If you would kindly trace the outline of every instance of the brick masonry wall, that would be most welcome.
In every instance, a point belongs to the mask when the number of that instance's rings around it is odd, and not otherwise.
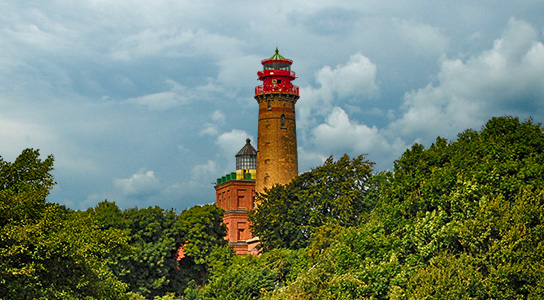
[[[259,104],[258,134],[257,147],[258,152],[257,159],[256,192],[261,192],[266,188],[270,188],[275,184],[285,184],[291,181],[298,173],[298,163],[296,129],[295,104],[298,99],[298,95],[275,93],[256,95],[255,98]]]
[[[227,228],[227,236],[224,238],[235,243],[239,241],[244,241],[253,238],[249,228],[248,211],[253,209],[253,204],[255,192],[255,181],[245,180],[232,180],[216,186],[216,205],[225,210],[226,212],[224,216],[223,221]]]

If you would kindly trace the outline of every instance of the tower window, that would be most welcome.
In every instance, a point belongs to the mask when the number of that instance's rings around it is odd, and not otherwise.
[[[237,240],[240,241],[244,240],[244,229],[242,229],[238,228],[238,233]]]
[[[282,114],[280,119],[281,127],[285,127],[285,116],[286,115]]]
[[[267,109],[270,110],[271,108],[271,102],[272,101],[268,100],[268,104]]]

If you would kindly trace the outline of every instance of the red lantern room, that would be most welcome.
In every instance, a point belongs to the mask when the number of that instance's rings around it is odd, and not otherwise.
[[[263,85],[257,86],[255,89],[255,96],[265,93],[278,93],[299,95],[299,88],[291,83],[296,77],[295,72],[291,71],[292,60],[285,58],[278,54],[278,50],[276,47],[275,55],[267,59],[262,60],[263,70],[258,72],[258,80],[263,81]]]

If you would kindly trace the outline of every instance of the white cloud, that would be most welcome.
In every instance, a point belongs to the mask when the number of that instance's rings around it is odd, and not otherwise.
[[[353,54],[345,65],[338,65],[333,69],[327,65],[318,71],[316,75],[317,82],[321,85],[320,91],[327,100],[332,99],[335,95],[340,98],[359,96],[364,96],[369,97],[377,90],[376,77],[377,66],[369,60],[370,59],[360,53]]]
[[[318,151],[314,151],[308,150],[302,147],[298,147],[298,158],[299,170],[299,174],[305,172],[310,171],[311,169],[323,164],[323,163],[331,154],[324,154]]]
[[[238,53],[233,53],[232,57],[223,57],[218,64],[221,67],[217,77],[219,82],[225,85],[227,89],[240,88],[247,88],[248,83],[248,79],[257,78],[258,65],[256,63],[260,62],[262,59],[255,55],[245,55],[242,52]],[[248,65],[255,65],[255,68],[248,68]]]
[[[151,110],[159,111],[163,111],[174,107],[180,104],[188,103],[188,99],[174,92],[168,91],[170,92],[163,92],[146,95],[140,97],[132,98],[126,100],[130,103],[135,103],[146,107]]]
[[[228,158],[232,157],[233,160],[236,154],[245,144],[246,139],[249,138],[253,140],[249,134],[242,130],[233,129],[229,132],[225,132],[218,137],[216,143],[219,147],[224,155]]]
[[[535,29],[525,22],[511,18],[501,38],[495,40],[492,49],[483,52],[464,61],[457,59],[446,60],[442,62],[437,84],[430,84],[424,88],[410,92],[405,95],[404,112],[403,116],[390,125],[390,129],[410,139],[431,141],[438,135],[446,136],[453,138],[456,133],[468,128],[480,127],[489,117],[507,114],[515,114],[522,117],[543,113],[544,85],[544,45],[538,41]]]
[[[449,41],[436,26],[431,26],[413,21],[401,20],[395,20],[401,36],[407,44],[411,46],[415,51],[425,55],[439,55],[444,53],[449,48]]]
[[[337,65],[334,69],[329,66],[322,67],[316,74],[316,80],[320,86],[319,88],[307,87],[301,88],[301,101],[297,104],[298,114],[297,122],[300,128],[307,129],[314,122],[315,114],[325,116],[330,113],[334,104],[345,100],[358,102],[373,95],[377,92],[378,88],[376,81],[377,66],[371,62],[369,58],[360,53],[356,53],[351,56],[346,64],[342,65]]]
[[[204,97],[208,94],[207,88],[208,84],[191,88],[180,84],[172,80],[166,80],[165,83],[171,86],[170,90],[127,99],[126,102],[143,106],[152,111],[164,111],[172,108],[190,103],[195,100]]]
[[[219,128],[217,128],[225,123],[226,116],[221,110],[217,110],[212,113],[210,117],[212,121],[213,122],[208,122],[204,123],[202,129],[198,132],[202,136],[206,135],[213,136],[217,136],[219,133]]]
[[[199,132],[200,135],[202,136],[206,135],[213,136],[217,136],[219,132],[219,131],[216,125],[214,124],[209,123],[205,123],[203,126],[203,127]]]
[[[326,122],[316,127],[313,131],[313,142],[321,152],[332,152],[344,151],[354,153],[368,153],[371,151],[389,151],[391,147],[387,141],[380,133],[377,127],[374,126],[370,127],[351,120],[345,111],[336,106],[326,119]]]
[[[128,197],[147,197],[155,194],[159,191],[160,183],[159,179],[155,176],[154,171],[150,170],[140,169],[139,171],[128,178],[114,179],[114,186],[120,190],[123,196]]]
[[[218,176],[219,172],[217,169],[215,161],[209,160],[206,163],[197,165],[193,167],[192,172],[192,173],[196,179],[205,180],[203,179],[213,178],[214,176]]]
[[[186,28],[182,29],[176,27],[164,29],[145,28],[122,39],[112,46],[110,52],[110,56],[116,60],[133,60],[148,56],[158,56],[177,57],[181,56],[194,57],[209,55],[215,58],[220,58],[239,57],[240,51],[240,46],[244,43],[239,40],[232,37],[210,32],[204,29],[196,29]]]
[[[224,123],[226,118],[224,113],[223,112],[219,110],[215,110],[212,114],[212,120],[220,124],[222,124]]]
[[[325,121],[312,130],[312,134],[311,141],[314,146],[315,152],[309,152],[313,162],[318,158],[323,159],[331,155],[338,157],[344,154],[347,154],[353,157],[366,153],[369,160],[377,163],[379,168],[387,168],[393,160],[397,159],[407,146],[398,136],[392,136],[385,130],[381,130],[375,126],[369,126],[350,119],[347,113],[339,107],[335,107],[327,117]]]

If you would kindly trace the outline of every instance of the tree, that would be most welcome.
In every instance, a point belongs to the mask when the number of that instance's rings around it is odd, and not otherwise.
[[[39,150],[25,149],[16,159],[13,163],[6,162],[0,156],[0,226],[15,222],[27,224],[36,222],[36,221],[46,207],[46,198],[55,183],[51,174],[54,159],[52,155],[48,156],[43,162],[39,157]]]
[[[511,116],[490,119],[480,131],[467,130],[459,135],[457,141],[449,142],[439,137],[428,149],[416,144],[409,149],[395,163],[394,173],[384,174],[378,194],[380,199],[366,221],[355,227],[345,228],[328,241],[310,244],[309,253],[309,266],[290,275],[292,279],[283,287],[267,294],[263,299],[535,299],[542,299],[544,294],[544,190],[544,131],[540,124],[533,124],[531,119],[523,122]]]
[[[147,298],[158,296],[177,290],[175,276],[177,264],[175,257],[180,244],[179,235],[175,226],[177,216],[174,210],[164,210],[158,207],[151,207],[143,209],[136,208],[128,209],[123,212],[122,218],[118,218],[115,207],[107,203],[101,203],[95,208],[95,212],[100,213],[97,217],[102,220],[104,226],[126,226],[128,231],[129,243],[133,251],[126,256],[120,258],[117,274],[122,281],[128,283],[130,291],[137,293]],[[108,224],[110,220],[115,220],[115,225]]]
[[[346,155],[335,161],[332,156],[327,159],[323,165],[294,178],[291,183],[284,185],[276,185],[271,189],[267,189],[257,197],[258,208],[250,215],[253,233],[261,239],[261,247],[265,250],[276,248],[283,248],[298,249],[306,246],[313,230],[328,223],[344,226],[354,226],[359,224],[373,207],[375,199],[375,183],[372,178],[373,163],[367,161],[363,155],[353,159]]]
[[[224,238],[226,235],[226,228],[223,222],[223,218],[224,210],[214,205],[206,205],[202,206],[195,206],[189,209],[182,211],[179,216],[177,226],[180,230],[181,244],[184,254],[183,258],[178,257],[180,274],[185,286],[192,280],[201,285],[207,280],[212,262],[211,255],[215,249],[227,246],[228,242]]]
[[[118,278],[129,285],[129,289],[134,297],[138,295],[148,299],[174,293],[180,294],[192,280],[200,284],[206,280],[210,261],[209,256],[214,249],[228,243],[224,240],[225,228],[222,222],[223,211],[214,205],[197,206],[183,211],[178,215],[173,209],[167,210],[157,207],[151,207],[142,209],[133,208],[122,211],[113,202],[103,201],[94,208],[87,209],[86,213],[96,219],[103,231],[112,230],[121,230],[129,237],[128,242],[132,250],[130,253],[108,257],[111,261],[110,266]]]
[[[298,251],[283,249],[275,249],[264,254],[260,257],[250,255],[240,256],[231,256],[229,264],[224,266],[219,270],[215,270],[209,280],[208,284],[201,288],[193,286],[186,290],[186,299],[191,300],[219,299],[228,300],[244,300],[257,299],[267,292],[279,287],[285,280],[298,256]]]
[[[103,257],[123,249],[126,245],[126,237],[119,231],[102,231],[95,220],[71,211],[62,206],[46,202],[46,197],[54,183],[51,173],[54,158],[50,156],[41,162],[38,150],[27,149],[11,164],[0,159],[0,281],[0,299],[124,299],[126,286],[115,277],[109,268],[108,263]]]
[[[92,215],[99,223],[102,229],[106,230],[110,228],[115,228],[119,229],[124,230],[128,228],[128,222],[124,215],[123,211],[114,203],[106,200],[97,204],[97,206],[93,208],[89,208],[86,212]]]
[[[449,256],[455,264],[469,262],[466,269],[459,269],[460,276],[467,276],[469,268],[481,273],[470,280],[481,280],[470,284],[485,287],[472,289],[486,295],[472,294],[474,298],[504,298],[508,299],[525,298],[542,292],[543,251],[538,240],[542,240],[543,203],[540,189],[544,183],[544,132],[540,124],[533,124],[532,120],[521,122],[515,117],[503,117],[490,119],[479,132],[468,130],[458,135],[457,141],[449,142],[440,138],[427,150],[416,144],[395,163],[395,173],[391,174],[382,192],[382,198],[376,210],[383,219],[387,232],[397,237],[402,241],[400,257],[416,268],[432,277],[417,276],[408,281],[413,288],[412,280],[435,280],[451,271],[439,260]],[[448,289],[462,289],[452,285],[453,280],[438,293],[445,294]],[[421,289],[410,290],[416,298],[423,298]],[[459,277],[459,283],[470,279]],[[429,286],[428,293],[434,293]]]

